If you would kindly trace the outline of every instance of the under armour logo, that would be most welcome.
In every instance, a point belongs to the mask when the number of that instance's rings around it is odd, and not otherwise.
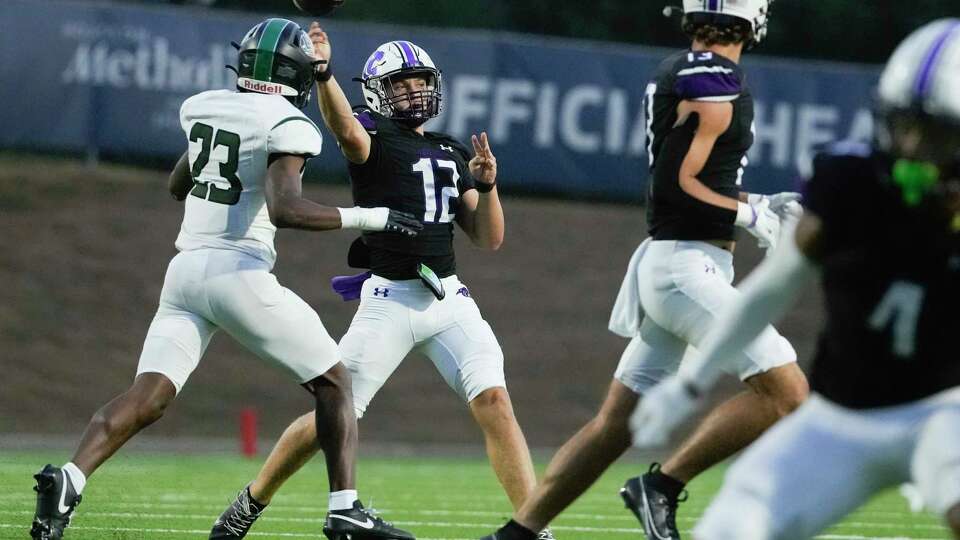
[[[459,290],[455,293],[461,295],[468,298],[470,297],[470,293],[466,286],[459,288]]]
[[[711,265],[705,265],[705,273],[709,273],[716,274],[716,267]]]
[[[453,152],[453,150],[454,150],[452,146],[446,145],[441,144],[440,146],[441,150],[445,150],[449,152]]]
[[[384,288],[382,289],[378,287],[374,289],[374,296],[378,296],[387,297],[389,296],[389,288]]]

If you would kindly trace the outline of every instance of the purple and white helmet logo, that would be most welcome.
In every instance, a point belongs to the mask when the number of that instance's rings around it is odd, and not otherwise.
[[[377,49],[366,64],[364,72],[366,76],[372,77],[377,76],[378,67],[386,63],[384,58],[386,53],[382,50]]]

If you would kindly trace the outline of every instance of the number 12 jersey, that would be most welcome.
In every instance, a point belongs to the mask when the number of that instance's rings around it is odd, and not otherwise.
[[[374,273],[385,278],[398,280],[419,278],[416,270],[418,263],[425,263],[441,278],[457,273],[453,246],[453,224],[460,206],[460,195],[476,185],[468,169],[469,151],[460,143],[447,135],[431,132],[420,134],[411,128],[377,113],[363,110],[356,117],[371,136],[370,155],[364,164],[349,164],[354,203],[363,207],[384,206],[414,215],[423,222],[424,228],[415,238],[392,232],[363,232],[363,243],[369,255],[368,265]]]

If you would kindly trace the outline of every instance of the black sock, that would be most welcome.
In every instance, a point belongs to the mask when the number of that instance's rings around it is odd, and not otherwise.
[[[495,533],[497,540],[536,540],[537,533],[530,530],[515,521],[512,519]]]
[[[653,485],[653,487],[672,500],[677,499],[685,486],[685,483],[666,474],[658,469],[646,474],[646,481]]]
[[[250,502],[251,507],[258,513],[263,511],[267,505],[259,502],[254,499],[250,490],[249,485],[246,488],[246,493]]]

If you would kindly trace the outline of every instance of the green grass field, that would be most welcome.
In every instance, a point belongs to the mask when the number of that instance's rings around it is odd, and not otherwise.
[[[231,456],[189,455],[122,455],[105,465],[90,482],[67,538],[73,540],[204,539],[214,519],[257,469],[259,462]],[[510,507],[485,461],[478,460],[410,459],[364,459],[360,467],[360,495],[365,504],[372,502],[385,518],[416,533],[421,540],[471,540],[490,532],[510,515]],[[616,492],[624,479],[640,471],[642,464],[623,463],[613,466],[601,480],[554,523],[554,532],[559,540],[609,539],[614,540],[643,538],[635,518],[624,509]],[[326,504],[324,467],[318,459],[287,484],[252,531],[250,538],[323,538],[321,530]],[[818,539],[916,539],[949,538],[949,533],[935,516],[910,513],[905,502],[896,492],[885,493]],[[34,508],[31,475],[48,461],[60,464],[65,456],[58,454],[0,453],[0,539],[25,539]],[[720,483],[722,472],[718,467],[690,485],[690,499],[679,511],[681,529],[689,530]]]

